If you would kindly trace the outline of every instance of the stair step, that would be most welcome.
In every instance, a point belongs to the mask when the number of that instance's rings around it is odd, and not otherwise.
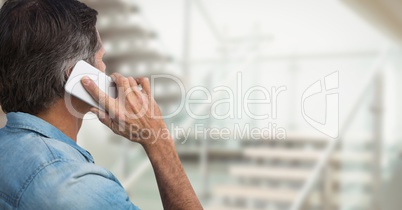
[[[296,144],[300,145],[309,144],[319,145],[322,146],[334,140],[324,135],[312,134],[300,132],[292,132],[287,134],[286,139],[281,139],[267,138],[262,136],[258,136],[254,135],[255,139],[250,139],[246,138],[242,139],[240,143],[245,147],[249,145],[251,146],[254,144],[267,144],[267,148],[272,143],[286,144],[287,143],[292,144]],[[347,139],[353,139],[353,144],[359,144],[366,143],[370,141],[370,135],[358,133],[359,134],[351,134]],[[222,138],[222,135],[219,133],[208,133],[206,140],[218,140]],[[225,135],[225,138],[229,137],[234,139],[241,138],[241,133],[233,131],[232,130],[229,134]],[[194,131],[190,131],[189,138],[199,139],[205,136],[203,133],[197,133]]]
[[[273,159],[290,160],[307,161],[309,162],[318,160],[321,156],[323,152],[321,151],[313,151],[303,150],[297,149],[297,150],[278,148],[247,148],[243,150],[243,155],[246,157],[256,159]]]
[[[229,174],[235,177],[241,178],[258,179],[270,180],[281,181],[294,181],[301,182],[307,180],[311,174],[311,170],[307,169],[284,168],[266,167],[254,165],[255,166],[249,166],[237,165],[229,168]],[[343,172],[339,172],[332,175],[331,174],[333,182],[339,183],[368,185],[372,185],[372,179],[369,173],[365,172],[351,172],[345,171]]]
[[[268,144],[273,143],[287,143],[303,145],[304,144],[309,144],[321,146],[335,140],[331,138],[322,134],[314,134],[303,132],[290,132],[286,134],[286,139],[276,139],[269,136],[267,137],[262,136],[258,137],[254,137],[253,139],[247,139],[249,138],[242,139],[242,143],[246,145],[250,144],[259,143],[257,144],[264,143]],[[373,139],[372,134],[368,133],[356,132],[358,133],[352,133],[346,136],[345,138],[353,141],[343,141],[348,145],[359,145],[363,144],[372,143]]]
[[[257,210],[255,209],[249,208],[233,207],[226,207],[220,206],[217,206],[213,207],[208,207],[204,209],[207,210]]]
[[[221,158],[228,159],[228,158],[234,160],[242,158],[241,152],[237,149],[222,149],[212,148],[208,150],[208,158],[212,160],[213,159],[217,159]],[[177,152],[181,158],[188,159],[199,158],[201,154],[201,151],[198,146],[198,148],[185,147],[183,146],[178,146],[176,150],[177,150]],[[184,143],[188,143],[186,139],[183,137],[175,137],[175,141],[178,142]]]
[[[373,184],[373,180],[370,173],[368,172],[350,172],[344,171],[346,172],[340,172],[335,174],[333,179],[334,179],[335,182],[349,184],[358,184],[371,185]]]
[[[374,157],[372,153],[368,152],[337,152],[332,156],[332,160],[333,162],[342,163],[350,163],[354,164],[359,163],[373,163],[374,159]]]
[[[286,134],[286,139],[275,139],[269,138],[262,136],[257,139],[247,139],[245,140],[252,141],[258,140],[269,141],[274,141],[293,142],[312,143],[316,144],[317,143],[321,144],[323,143],[327,143],[333,139],[321,134],[313,134],[302,132],[292,132]]]
[[[312,141],[327,141],[333,139],[323,134],[319,133],[312,133],[300,131],[293,131],[295,132],[291,132],[287,133],[287,138],[292,139],[298,139]]]
[[[285,160],[289,161],[289,160],[306,162],[310,162],[317,161],[323,155],[323,151],[315,151],[317,150],[312,151],[308,150],[293,149],[261,148],[247,148],[243,150],[243,155],[246,157],[256,159],[272,159]],[[371,153],[367,152],[338,152],[332,155],[332,161],[338,163],[342,162],[349,163],[360,163],[365,162],[365,163],[373,161],[373,157]]]
[[[286,139],[281,139],[269,138],[267,137],[254,135],[254,139],[248,139],[247,137],[242,139],[242,143],[253,143],[264,142],[269,143],[280,142],[287,143],[285,142],[302,143],[315,143],[324,144],[328,143],[331,139],[328,137],[321,135],[313,135],[302,133],[289,133],[291,134],[287,134]],[[221,134],[217,133],[211,133],[207,135],[211,139],[216,140],[221,138]],[[239,132],[231,131],[231,133],[227,135],[234,138],[238,137],[242,137],[242,136],[241,132]],[[193,131],[190,133],[190,137],[195,138],[198,133],[199,136],[203,134],[201,134]]]
[[[234,166],[229,168],[229,173],[234,176],[238,177],[242,177],[260,179],[267,179],[282,180],[299,181],[303,181],[307,179],[310,175],[312,170],[304,169],[281,168],[268,167],[248,166]]]
[[[273,202],[288,203],[292,202],[298,194],[298,192],[294,190],[277,189],[271,188],[272,189],[255,187],[245,186],[225,185],[218,187],[214,190],[215,194],[223,197],[239,198],[255,200],[264,200]]]
[[[370,198],[367,194],[363,194],[345,193],[344,196],[340,195],[339,192],[334,194],[329,198],[332,207],[336,207],[336,209],[340,209],[340,207],[345,206],[353,207],[353,209],[370,209],[369,205],[371,204],[370,202]],[[320,192],[316,191],[311,193],[309,198],[307,200],[308,203],[313,206],[319,206],[323,204],[323,201]]]
[[[262,189],[255,187],[254,188],[241,186],[222,186],[215,189],[215,194],[221,197],[225,197],[245,199],[249,201],[252,200],[262,200],[270,202],[277,202],[281,203],[292,204],[298,196],[297,191],[286,190],[280,189]],[[351,206],[362,209],[369,208],[370,202],[369,196],[365,195],[360,195],[352,194],[345,196],[341,197],[337,194],[334,194],[329,201],[331,202],[330,206],[335,207],[339,207],[343,205]],[[311,195],[307,200],[308,204],[312,206],[320,206],[323,204],[319,192],[315,191]],[[253,208],[241,207],[225,207],[220,205],[218,206],[211,206],[205,209],[210,210],[257,210]]]

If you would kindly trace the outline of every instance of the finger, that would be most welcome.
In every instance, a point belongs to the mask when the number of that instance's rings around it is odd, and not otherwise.
[[[133,77],[129,77],[129,82],[131,87],[135,94],[133,94],[137,97],[136,98],[139,103],[139,104],[143,104],[143,92],[140,91],[138,85],[138,84],[134,78]]]
[[[96,83],[89,78],[90,77],[84,76],[81,81],[84,87],[87,91],[102,107],[106,109],[106,111],[110,113],[114,113],[115,104],[115,100],[112,98],[111,98],[105,93],[101,90],[100,91],[99,87],[95,84]]]
[[[129,79],[129,83],[131,88],[135,91],[139,91],[138,86],[138,82],[137,84],[136,80],[132,77],[127,78]]]
[[[123,90],[125,91],[130,88],[130,86],[129,79],[118,73],[114,73],[110,76],[114,76],[112,78],[116,84],[116,86],[123,88],[124,88]]]
[[[144,90],[146,94],[150,96],[151,95],[151,91],[149,79],[145,77],[143,78],[138,78],[137,77],[136,82],[141,85],[143,90]]]
[[[118,95],[119,101],[124,103],[125,98],[126,100],[127,95],[133,92],[133,90],[130,86],[130,84],[129,79],[118,73],[114,73],[113,75],[114,81],[116,84]]]

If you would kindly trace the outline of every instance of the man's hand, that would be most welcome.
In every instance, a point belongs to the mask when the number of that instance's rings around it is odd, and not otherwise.
[[[83,78],[82,83],[86,89],[99,104],[104,108],[106,113],[96,108],[92,108],[91,111],[96,113],[101,122],[110,128],[117,134],[125,137],[132,141],[139,142],[144,148],[148,156],[153,167],[164,209],[186,210],[191,209],[197,210],[203,209],[186,175],[174,146],[174,143],[161,116],[160,110],[151,94],[149,80],[145,78],[135,79],[131,77],[127,78],[119,74],[114,74],[110,76],[115,82],[118,89],[118,97],[115,99],[111,98],[101,91],[95,83],[88,78]],[[139,84],[142,86],[142,90],[137,89]]]
[[[117,73],[111,75],[111,78],[115,81],[118,94],[116,99],[111,98],[98,88],[98,86],[91,80],[87,78],[82,78],[83,85],[92,96],[106,111],[106,113],[96,108],[92,108],[91,111],[97,115],[102,123],[109,127],[113,132],[126,138],[132,141],[138,142],[144,145],[145,144],[154,143],[159,140],[163,140],[172,141],[171,137],[162,118],[161,117],[162,115],[158,106],[153,98],[151,93],[149,79],[147,78],[143,78],[135,79],[131,77],[127,78]],[[142,86],[142,91],[137,87],[140,85]]]

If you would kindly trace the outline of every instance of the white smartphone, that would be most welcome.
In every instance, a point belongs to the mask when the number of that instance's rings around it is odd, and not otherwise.
[[[65,91],[70,94],[82,100],[92,106],[100,109],[104,111],[104,108],[99,105],[86,90],[81,83],[81,79],[85,76],[87,76],[91,79],[97,84],[99,88],[109,96],[113,98],[117,98],[117,92],[116,85],[111,78],[85,61],[81,60],[75,65],[65,86]]]

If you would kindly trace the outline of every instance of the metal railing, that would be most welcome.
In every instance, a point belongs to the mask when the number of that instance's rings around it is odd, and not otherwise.
[[[387,59],[389,51],[389,49],[386,45],[381,52],[368,74],[369,75],[364,83],[363,87],[350,111],[349,111],[345,121],[339,131],[339,137],[330,142],[323,152],[323,154],[315,166],[312,174],[303,186],[297,198],[289,210],[298,210],[302,208],[311,192],[318,181],[320,180],[322,172],[331,159],[331,156],[335,151],[338,145],[341,143],[349,129],[352,121],[354,119],[363,99],[371,86],[376,82],[376,78],[380,76],[383,66]]]

